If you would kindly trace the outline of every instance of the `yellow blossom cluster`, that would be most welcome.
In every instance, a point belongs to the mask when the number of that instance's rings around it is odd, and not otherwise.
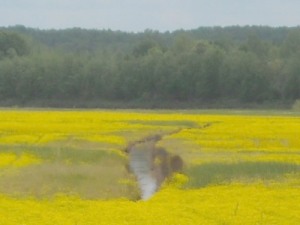
[[[142,201],[134,202],[123,199],[119,199],[107,201],[99,200],[84,200],[78,197],[70,197],[62,195],[52,199],[46,199],[38,200],[33,198],[21,199],[15,199],[4,196],[0,196],[0,225],[18,225],[22,224],[35,225],[45,224],[68,225],[99,225],[104,224],[117,225],[134,224],[163,225],[167,224],[190,225],[199,224],[220,225],[224,224],[237,225],[269,224],[280,225],[285,224],[294,225],[298,225],[300,220],[299,209],[300,196],[299,193],[299,188],[286,186],[273,186],[267,187],[258,183],[250,185],[237,184],[209,187],[197,190],[181,190],[177,188],[170,187],[164,189],[148,201]]]
[[[21,111],[15,110],[13,111],[0,111],[0,145],[14,145],[18,144],[25,145],[40,145],[67,140],[82,140],[112,144],[125,147],[128,141],[135,141],[159,130],[167,130],[174,129],[173,126],[166,126],[160,127],[160,122],[169,121],[174,121],[178,120],[177,115],[171,118],[166,114],[159,114],[143,112],[141,113],[126,111],[41,111],[23,110]],[[159,121],[159,123],[152,124],[152,121]]]
[[[174,137],[190,140],[192,140],[201,147],[203,151],[284,151],[298,151],[300,147],[300,139],[298,138],[300,123],[300,117],[274,116],[248,116],[231,115],[227,116],[203,116],[200,120],[206,120],[209,125],[202,128],[185,130]]]
[[[299,136],[300,126],[300,117],[294,116],[281,116],[275,115],[271,116],[263,115],[238,115],[234,114],[230,115],[200,115],[195,120],[200,126],[189,129],[185,129],[178,133],[164,139],[162,145],[168,147],[176,152],[178,148],[187,150],[182,152],[186,159],[195,163],[204,163],[212,161],[226,161],[230,162],[241,161],[282,161],[296,163],[300,163],[300,140]],[[180,139],[179,144],[172,146],[175,141],[177,144]]]
[[[23,167],[34,164],[38,164],[41,163],[41,160],[33,155],[26,153],[24,153],[19,156],[18,156],[14,153],[6,152],[8,153],[0,153],[0,170],[1,168],[12,167]]]

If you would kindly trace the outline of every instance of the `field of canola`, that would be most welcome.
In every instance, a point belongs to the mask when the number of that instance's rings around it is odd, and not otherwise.
[[[60,225],[111,224],[208,224],[218,225],[251,224],[295,225],[300,223],[300,116],[295,114],[271,113],[182,111],[77,111],[11,110],[0,110],[0,225],[19,225],[56,224]],[[180,155],[184,162],[183,174],[176,174],[165,182],[158,192],[148,201],[139,200],[139,190],[133,174],[128,171],[128,156],[125,151],[127,146],[148,136],[159,134],[163,137],[157,144],[165,149],[169,152]]]

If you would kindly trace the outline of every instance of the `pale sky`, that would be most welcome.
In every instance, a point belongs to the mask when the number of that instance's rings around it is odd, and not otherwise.
[[[44,29],[57,29],[77,27],[86,28],[107,29],[138,32],[146,29],[150,29],[162,31],[173,31],[179,29],[192,29],[204,26],[254,25],[283,26],[300,26],[300,0],[0,0],[0,26],[24,25],[30,27]]]

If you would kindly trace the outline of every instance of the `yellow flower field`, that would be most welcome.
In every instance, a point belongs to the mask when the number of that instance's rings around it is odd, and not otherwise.
[[[229,225],[248,224],[298,225],[300,221],[300,116],[278,112],[274,113],[228,112],[178,111],[119,111],[105,110],[77,111],[67,110],[63,111],[45,110],[0,110],[0,225],[14,225],[59,224],[63,225],[98,224],[195,224]],[[129,157],[126,151],[128,145],[157,134],[161,137],[157,144],[172,154],[177,154],[183,159],[184,165],[183,174],[177,174],[165,181],[159,191],[147,201],[139,200],[139,189],[134,175],[127,169]]]
[[[299,212],[299,189],[295,187],[267,187],[261,184],[251,185],[246,185],[234,184],[223,186],[211,187],[198,190],[194,190],[164,189],[148,201],[133,202],[123,199],[106,201],[96,200],[83,200],[77,197],[70,197],[60,196],[50,200],[37,200],[29,198],[25,199],[12,199],[5,196],[0,196],[0,214],[1,218],[0,223],[4,225],[27,224],[37,225],[42,224],[70,225],[103,224],[176,224],[180,225],[197,224],[210,224],[214,225],[229,224],[237,225],[268,224],[280,225],[284,224],[297,225],[300,219]]]

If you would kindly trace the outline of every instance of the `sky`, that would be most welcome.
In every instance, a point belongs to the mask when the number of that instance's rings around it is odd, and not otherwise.
[[[160,32],[182,29],[187,30],[205,26],[260,25],[264,25],[276,27],[281,26],[300,26],[300,0],[0,0],[0,26],[7,26],[22,25],[29,27],[43,29],[60,29],[76,27],[91,29],[105,29],[118,30],[132,32],[139,32],[148,29],[162,31]]]

